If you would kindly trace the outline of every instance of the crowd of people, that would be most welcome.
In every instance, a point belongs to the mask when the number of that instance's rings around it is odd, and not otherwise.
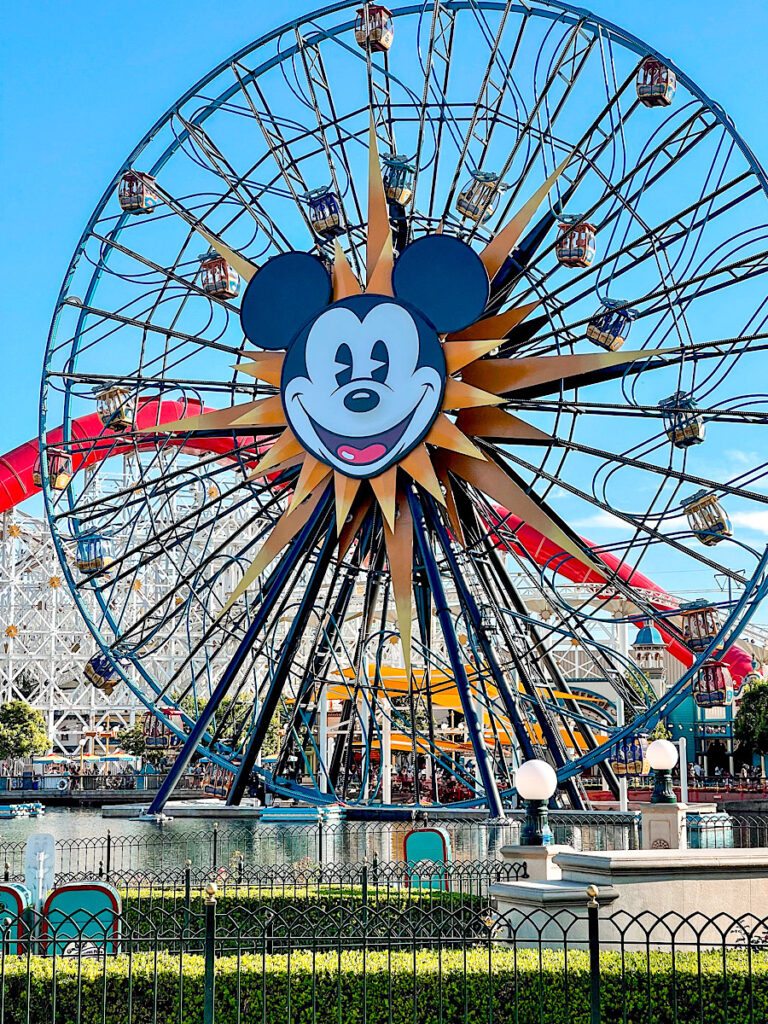
[[[704,767],[701,763],[697,762],[689,766],[689,785],[695,788],[719,788],[728,790],[761,791],[765,788],[765,780],[762,768],[758,765],[751,765],[743,764],[735,774],[719,765],[715,766],[711,774],[706,773]]]

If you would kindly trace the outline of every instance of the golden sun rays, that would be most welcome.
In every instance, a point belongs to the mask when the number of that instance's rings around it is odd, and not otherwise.
[[[344,556],[371,510],[380,509],[405,663],[410,673],[413,569],[413,523],[407,495],[411,480],[441,505],[456,543],[464,544],[464,532],[454,490],[460,480],[500,502],[568,554],[604,577],[606,568],[594,560],[576,535],[493,455],[493,443],[549,445],[556,439],[503,408],[512,393],[522,391],[550,392],[655,353],[633,352],[514,358],[497,356],[506,336],[538,306],[533,301],[478,320],[462,330],[438,336],[445,361],[445,383],[441,405],[421,441],[407,449],[397,463],[372,478],[352,478],[310,453],[289,425],[280,393],[229,408],[190,416],[153,429],[154,433],[225,431],[230,429],[262,441],[250,479],[298,468],[285,482],[285,509],[225,606],[224,612],[238,600],[305,525],[323,495],[332,494],[340,558]],[[331,279],[333,302],[361,295],[393,296],[394,251],[387,200],[384,190],[373,122],[369,134],[369,170],[365,282],[360,282],[336,237]],[[567,159],[478,253],[492,282],[567,163]],[[280,389],[285,355],[281,351],[246,351],[236,369],[273,389]]]

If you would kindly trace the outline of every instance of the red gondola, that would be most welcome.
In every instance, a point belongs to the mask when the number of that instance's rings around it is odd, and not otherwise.
[[[391,11],[381,5],[370,4],[358,9],[355,27],[355,40],[362,49],[369,49],[373,52],[384,52],[389,50],[392,44],[394,35],[394,27]]]
[[[72,477],[72,458],[70,454],[59,448],[52,447],[47,449],[46,454],[48,477],[50,487],[54,490],[65,490]],[[36,487],[43,487],[41,453],[38,452],[33,469],[33,482]]]
[[[201,284],[203,289],[207,294],[220,298],[234,298],[239,294],[240,286],[240,278],[238,274],[225,259],[214,251],[201,255]]]
[[[574,268],[586,268],[590,266],[595,256],[596,250],[596,230],[594,225],[577,216],[563,216],[559,225],[560,232],[556,244],[556,258],[561,265]]]
[[[650,107],[670,105],[675,94],[677,82],[676,74],[655,57],[649,55],[643,63],[638,73],[636,82],[637,96],[643,104]]]
[[[163,721],[151,712],[147,712],[144,716],[143,727],[143,732],[147,749],[156,750],[174,750],[183,745],[184,740]],[[183,731],[183,715],[178,709],[164,708],[159,711],[163,716]]]
[[[128,170],[123,174],[118,191],[118,197],[121,208],[124,212],[135,214],[147,214],[152,212],[159,201],[159,197],[153,187],[155,183],[155,178],[148,174],[132,170]]]
[[[693,695],[696,704],[701,707],[721,706],[730,705],[733,700],[733,682],[729,668],[725,662],[709,658],[702,666],[697,676],[693,682]]]

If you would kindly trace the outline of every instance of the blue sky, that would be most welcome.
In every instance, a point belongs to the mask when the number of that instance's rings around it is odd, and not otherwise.
[[[0,59],[5,79],[1,99],[0,179],[4,183],[2,272],[5,283],[3,313],[4,374],[0,375],[0,450],[5,451],[35,435],[40,373],[48,325],[64,271],[85,222],[115,170],[150,125],[193,82],[236,49],[287,19],[317,7],[318,2],[233,0],[223,6],[197,0],[133,0],[129,5],[92,0],[28,0],[11,6],[5,17]],[[768,123],[765,116],[768,81],[764,53],[768,37],[768,5],[757,0],[724,4],[708,0],[681,0],[672,4],[658,0],[599,0],[591,9],[632,31],[675,60],[706,91],[723,105],[760,159],[768,164]]]

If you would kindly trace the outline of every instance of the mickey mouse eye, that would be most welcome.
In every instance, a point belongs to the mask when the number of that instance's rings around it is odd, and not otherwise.
[[[372,379],[382,384],[386,381],[389,371],[389,353],[386,345],[380,338],[374,345],[371,355],[372,362],[381,364],[371,372]]]
[[[353,361],[351,350],[348,344],[342,343],[338,348],[336,352],[335,361],[336,365],[343,367],[335,374],[337,385],[341,387],[351,381]]]

